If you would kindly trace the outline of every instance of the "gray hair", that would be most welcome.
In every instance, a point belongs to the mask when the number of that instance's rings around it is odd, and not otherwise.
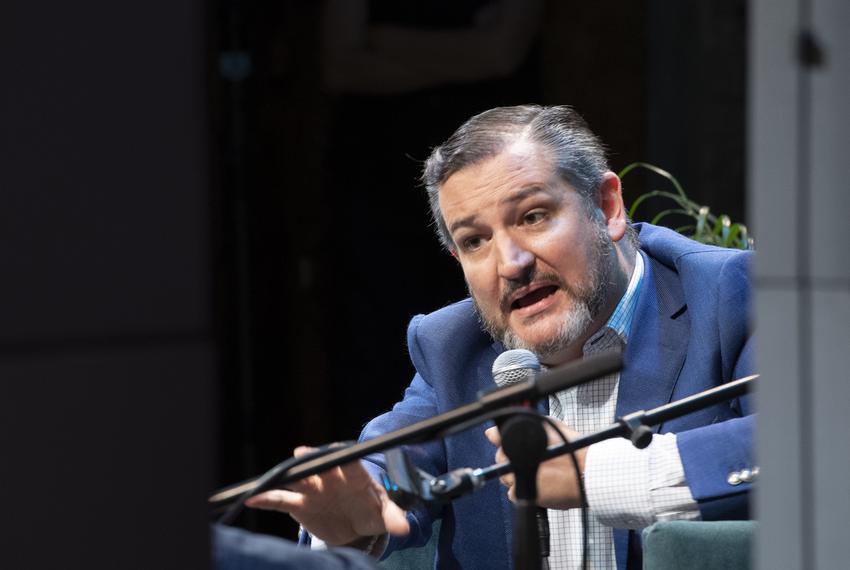
[[[441,145],[435,147],[425,162],[421,179],[425,187],[436,232],[443,246],[451,252],[455,247],[439,207],[439,188],[450,176],[466,167],[497,155],[511,142],[525,137],[551,151],[558,175],[576,189],[585,199],[585,205],[593,205],[604,174],[609,170],[603,144],[591,131],[582,117],[569,106],[524,105],[520,106],[494,108],[471,117]]]

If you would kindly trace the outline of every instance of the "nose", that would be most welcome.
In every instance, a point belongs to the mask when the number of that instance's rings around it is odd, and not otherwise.
[[[498,272],[499,276],[507,280],[522,280],[527,276],[533,267],[535,259],[533,253],[520,242],[508,235],[504,235],[496,238],[498,261]]]

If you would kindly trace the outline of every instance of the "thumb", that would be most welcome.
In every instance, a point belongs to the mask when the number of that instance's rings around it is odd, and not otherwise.
[[[410,530],[410,526],[405,513],[401,508],[385,496],[382,511],[382,515],[387,532],[392,535],[401,536],[409,534]]]
[[[497,446],[501,446],[501,439],[498,427],[494,426],[487,429],[484,433],[487,438],[493,445]]]

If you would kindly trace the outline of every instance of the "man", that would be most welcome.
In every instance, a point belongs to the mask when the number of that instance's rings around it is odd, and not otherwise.
[[[461,265],[472,298],[411,321],[407,342],[417,372],[401,403],[368,424],[361,437],[370,438],[471,402],[479,391],[492,385],[491,366],[498,353],[516,346],[533,350],[551,368],[610,347],[625,348],[623,372],[550,398],[550,410],[568,436],[601,428],[627,412],[651,408],[752,372],[752,351],[747,323],[749,288],[747,277],[748,254],[700,245],[659,227],[628,224],[618,177],[608,170],[601,144],[577,114],[566,107],[523,106],[488,110],[464,123],[426,162],[423,177],[440,239]],[[645,451],[634,450],[626,440],[608,440],[578,453],[591,513],[589,557],[594,567],[621,567],[639,562],[638,529],[658,520],[736,518],[747,515],[747,492],[754,472],[750,457],[752,424],[747,398],[667,422]],[[440,567],[508,568],[513,477],[503,477],[505,489],[493,484],[442,509],[418,509],[403,516],[374,480],[382,466],[379,458],[302,481],[288,490],[273,491],[253,499],[250,505],[290,512],[308,531],[327,542],[381,550],[389,532],[388,549],[423,544],[429,537],[432,519],[442,517],[437,559]],[[581,560],[578,484],[571,464],[563,457],[542,464],[538,479],[540,503],[550,509],[552,568],[576,568]],[[440,474],[458,467],[482,467],[502,458],[497,431],[471,430],[416,449],[412,457],[425,472]]]

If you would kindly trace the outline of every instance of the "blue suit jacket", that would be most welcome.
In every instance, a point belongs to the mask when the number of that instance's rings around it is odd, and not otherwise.
[[[750,290],[748,276],[749,253],[701,245],[669,230],[637,223],[645,265],[645,275],[619,381],[617,416],[667,403],[753,372],[753,364],[748,318]],[[491,365],[503,348],[482,331],[470,300],[466,300],[412,320],[408,332],[408,348],[417,372],[401,401],[391,411],[369,422],[360,438],[369,439],[476,400],[479,391],[492,387]],[[748,397],[728,403],[723,403],[655,427],[655,431],[675,432],[688,484],[705,520],[748,517],[748,483],[730,486],[727,474],[751,466],[752,420]],[[442,516],[438,549],[439,568],[510,568],[512,506],[499,482],[494,482],[442,509],[420,509],[409,513],[412,531],[408,537],[391,539],[389,549],[423,545],[430,537],[433,517]],[[419,468],[436,475],[461,467],[489,466],[494,462],[494,448],[483,435],[483,428],[469,430],[443,440],[408,449]],[[615,528],[615,548],[619,568],[639,562],[640,546],[636,533]],[[375,474],[383,467],[381,457],[372,457],[367,467]]]

